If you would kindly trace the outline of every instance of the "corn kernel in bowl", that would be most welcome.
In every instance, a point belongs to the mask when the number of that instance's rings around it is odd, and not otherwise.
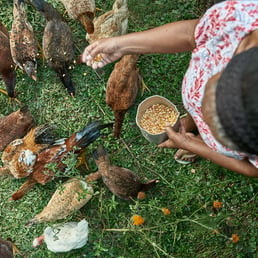
[[[178,113],[174,108],[161,104],[155,104],[147,108],[140,121],[140,126],[149,133],[154,134],[159,134],[164,132],[167,124],[170,123],[168,124],[174,125],[176,122],[178,117]]]

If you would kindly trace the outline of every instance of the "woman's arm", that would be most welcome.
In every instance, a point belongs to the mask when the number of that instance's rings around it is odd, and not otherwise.
[[[234,158],[228,157],[212,150],[208,147],[200,137],[194,136],[189,135],[185,133],[176,133],[171,127],[167,127],[166,131],[169,137],[169,139],[158,146],[160,147],[181,148],[187,150],[213,162],[225,168],[247,176],[254,177],[258,177],[258,169],[253,166],[248,160],[238,160]]]
[[[129,54],[165,53],[174,53],[194,50],[195,46],[194,34],[195,28],[198,22],[198,18],[194,20],[179,21],[163,25],[156,28],[140,32],[136,32],[117,37],[113,37],[99,40],[86,47],[82,55],[82,61],[95,68],[100,68],[107,64],[115,61],[124,55]],[[98,62],[94,62],[94,60],[100,53],[102,56],[102,60]]]
[[[174,53],[190,51],[195,48],[194,32],[199,19],[193,20],[187,20],[170,23],[148,30],[140,32],[133,33],[122,36],[120,43],[121,51],[126,54],[138,53],[142,54],[151,53]]]

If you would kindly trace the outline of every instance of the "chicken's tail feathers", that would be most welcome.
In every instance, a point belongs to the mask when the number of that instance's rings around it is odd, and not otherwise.
[[[55,19],[62,19],[60,14],[58,12],[52,5],[53,4],[48,3],[44,0],[31,0],[31,3],[37,11],[38,11],[45,17],[47,21]]]
[[[53,144],[55,140],[55,136],[53,130],[54,129],[47,124],[46,124],[36,127],[34,136],[35,138],[35,143],[38,144]]]
[[[99,121],[93,121],[95,122],[88,123],[82,130],[77,133],[76,134],[76,146],[79,147],[83,148],[86,147],[98,138],[101,134],[101,130],[109,127],[113,126],[113,123],[101,124],[101,122]]]
[[[143,192],[148,190],[154,187],[155,185],[156,187],[156,185],[159,181],[155,179],[153,180],[151,180],[146,183],[142,184],[142,187],[141,191],[143,191]]]

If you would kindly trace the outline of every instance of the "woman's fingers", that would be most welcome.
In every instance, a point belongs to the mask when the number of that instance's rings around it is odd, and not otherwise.
[[[174,135],[177,133],[175,131],[171,126],[167,126],[166,128],[166,132],[168,136],[169,139],[159,144],[158,147],[162,147],[173,148],[177,147],[174,145],[173,139],[172,141]]]

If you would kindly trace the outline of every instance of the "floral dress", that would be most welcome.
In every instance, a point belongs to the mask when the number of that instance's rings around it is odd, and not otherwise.
[[[203,120],[201,109],[201,105],[206,84],[209,78],[215,74],[223,70],[232,57],[241,40],[248,34],[258,28],[258,1],[252,1],[246,0],[234,1],[230,0],[219,3],[208,9],[199,22],[195,30],[195,36],[196,48],[193,50],[191,60],[187,71],[184,77],[182,87],[182,96],[185,109],[190,113],[197,126],[200,134],[205,143],[213,150],[230,157],[241,159],[247,157],[252,164],[258,168],[258,156],[254,155],[249,155],[232,150],[219,143],[212,135],[207,125]]]

